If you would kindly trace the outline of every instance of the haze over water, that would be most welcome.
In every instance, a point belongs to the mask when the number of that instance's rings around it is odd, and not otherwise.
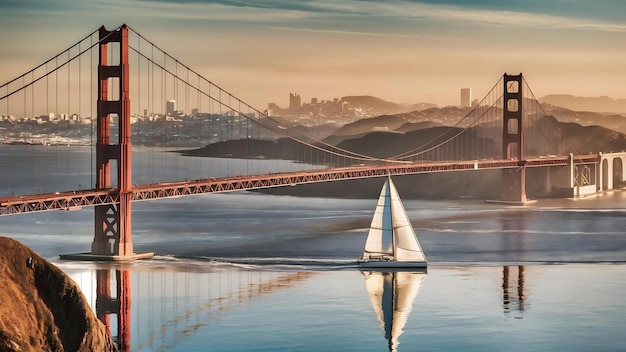
[[[130,270],[132,303],[130,351],[385,351],[389,348],[363,275],[354,264],[361,253],[377,197],[362,200],[306,198],[245,193],[215,194],[133,203],[133,238],[136,251],[156,251],[156,258],[119,266],[58,260],[58,254],[88,251],[93,235],[93,210],[89,208],[71,212],[57,211],[0,218],[0,233],[25,243],[74,277],[95,310],[97,269],[114,270]],[[620,351],[626,343],[622,329],[626,321],[626,306],[623,301],[626,248],[624,191],[576,200],[542,200],[525,207],[505,207],[468,199],[443,201],[403,200],[429,261],[429,271],[415,283],[418,288],[398,339],[397,350],[552,351]],[[113,335],[117,335],[116,316],[111,317]]]

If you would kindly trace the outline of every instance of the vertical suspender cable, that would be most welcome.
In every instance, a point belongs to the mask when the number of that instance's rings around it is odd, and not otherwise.
[[[6,161],[7,167],[6,165],[7,174],[8,172],[7,179],[7,191],[11,189],[12,183],[12,175],[10,170],[12,170],[11,159],[11,145],[7,146]],[[9,108],[10,102],[10,96],[7,95],[7,96],[6,101],[6,115],[10,120],[10,112]],[[10,191],[11,195],[14,195],[16,191],[12,190]],[[9,89],[9,85],[7,85],[7,93],[8,94]]]
[[[137,122],[135,123],[135,127],[137,130],[137,126],[140,126],[140,118],[143,114],[142,112],[141,97],[142,99],[141,90],[141,60],[140,62],[141,56],[139,53],[137,56],[137,77],[136,86],[138,98],[137,97],[136,114]],[[142,170],[144,169],[142,165],[138,168],[132,168],[140,175],[133,177],[134,181],[139,184],[145,182],[143,179]],[[137,37],[137,49],[140,54],[141,52],[141,38]],[[132,124],[131,126],[131,146],[135,147],[133,142],[132,144]],[[132,160],[137,162],[144,159],[139,160],[133,156]],[[130,153],[133,154],[132,148]]]
[[[54,192],[58,191],[58,174],[59,176],[58,161],[59,157],[58,152],[58,147],[59,143],[57,138],[54,149],[55,149],[55,183]],[[59,90],[58,83],[58,70],[55,70],[55,120],[58,120],[56,115],[58,115],[58,105],[59,93],[58,95]],[[59,57],[55,58],[55,63],[57,69],[58,67],[58,58]]]
[[[27,89],[29,88],[23,88],[23,111],[21,115],[21,117],[25,120],[28,118],[32,124],[32,120],[27,117]],[[31,146],[25,148],[25,154],[23,158],[24,159],[29,158],[32,160],[33,154],[32,156],[33,151],[32,144],[31,142]],[[25,79],[26,75],[22,76],[22,87],[26,87]],[[34,186],[32,183],[28,185],[28,189]],[[31,169],[29,173],[32,175],[34,171],[31,167]],[[26,169],[26,165],[25,161],[27,160],[23,160]],[[31,188],[29,192],[33,193]]]
[[[33,185],[33,187],[37,187],[34,181],[35,166],[35,162],[36,156],[33,152],[33,155],[31,155],[31,170],[32,168],[31,177],[31,182]],[[35,97],[34,99],[35,94],[34,92],[35,88],[34,84],[32,87],[31,85],[31,113],[33,118],[35,118],[35,109],[34,105]],[[35,151],[39,151],[39,147],[35,147],[35,145],[32,134],[31,132],[31,145],[33,145],[33,150]],[[31,81],[34,82],[34,71],[31,75]],[[35,128],[36,124],[33,124],[33,133]],[[42,192],[37,192],[40,193]]]
[[[155,116],[155,108],[154,104],[155,100],[155,94],[154,61],[154,48],[151,44],[151,56],[148,62],[148,102],[149,110],[147,120],[149,124],[149,133],[148,142],[150,146],[149,163],[150,183],[155,183],[154,176],[154,156],[152,143],[153,133],[154,120]]]
[[[51,121],[50,120],[49,99],[49,90],[50,92],[49,85],[48,63],[46,63],[46,86],[45,90],[46,94],[46,108],[45,113],[49,114],[48,115],[48,125],[49,125],[53,122]],[[48,176],[50,175],[49,164],[50,159],[48,153],[49,155],[49,144],[50,146],[49,140],[49,136],[48,138],[48,142],[45,142],[45,155],[46,173],[44,173]],[[46,192],[48,191],[47,189]]]
[[[164,157],[163,153],[159,153],[161,154],[161,182],[165,182],[165,171],[166,169],[165,164]],[[165,76],[165,71],[161,70],[161,103],[162,105],[165,101],[165,94],[163,91],[163,81],[166,77]],[[163,67],[165,67],[165,53],[163,53]],[[167,120],[167,110],[166,108],[164,119]],[[164,139],[165,138],[160,139],[163,141]],[[162,125],[165,126],[165,124]]]
[[[90,93],[89,97],[90,105],[90,145],[90,184],[89,188],[95,188],[94,174],[96,169],[94,163],[95,144],[94,141],[94,120],[98,117],[96,113],[93,108],[93,102],[94,98],[93,89],[94,67],[95,65],[93,57],[94,48],[93,45],[93,33],[90,39],[90,72]]]
[[[71,129],[71,111],[70,104],[71,92],[70,94],[71,86],[71,69],[70,52],[69,48],[67,52],[68,56],[68,60],[67,69],[68,74],[67,91],[68,94],[67,99],[68,104],[67,105],[66,120],[67,118],[69,128]],[[73,189],[70,178],[72,174],[70,171],[70,161],[71,157],[70,148],[70,141],[68,140],[66,151],[66,174],[67,190]]]
[[[78,61],[79,68],[78,69],[79,74],[78,83],[78,101],[77,122],[79,130],[82,128],[82,93],[82,54]],[[77,149],[76,157],[77,156],[79,163],[77,175],[78,175],[79,189],[82,189],[84,185],[82,185],[82,174],[83,170],[82,165],[82,144],[80,141],[76,147]],[[79,44],[79,52],[82,52],[81,47],[82,40]]]

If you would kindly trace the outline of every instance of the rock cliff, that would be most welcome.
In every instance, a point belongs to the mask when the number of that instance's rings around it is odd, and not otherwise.
[[[79,288],[69,276],[24,245],[10,238],[0,237],[0,282],[2,283],[0,291],[0,351],[113,351],[117,350],[105,327],[95,316]]]

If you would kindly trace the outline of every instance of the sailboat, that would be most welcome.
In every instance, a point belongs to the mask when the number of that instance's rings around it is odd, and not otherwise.
[[[365,279],[365,283],[373,308],[377,315],[380,326],[384,333],[387,340],[389,351],[397,351],[399,343],[399,338],[402,333],[413,305],[413,302],[418,293],[422,283],[426,276],[426,272],[423,268],[422,271],[417,271],[407,272],[403,271],[391,272],[369,271],[361,271]]]
[[[374,268],[427,268],[427,261],[406,213],[394,184],[389,175],[382,188],[368,234],[363,254],[358,261],[361,267]]]

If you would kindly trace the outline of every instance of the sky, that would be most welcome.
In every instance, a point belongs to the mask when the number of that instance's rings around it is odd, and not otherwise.
[[[459,104],[461,87],[471,88],[473,98],[482,98],[505,72],[511,74],[523,73],[535,95],[564,94],[626,98],[626,0],[520,0],[516,1],[410,0],[371,1],[367,0],[45,0],[0,0],[0,83],[7,82],[62,51],[102,25],[113,30],[124,22],[182,62],[241,99],[262,110],[272,101],[286,108],[290,92],[299,93],[305,103],[312,98],[327,99],[351,95],[371,95],[397,103],[434,103],[442,106]]]

